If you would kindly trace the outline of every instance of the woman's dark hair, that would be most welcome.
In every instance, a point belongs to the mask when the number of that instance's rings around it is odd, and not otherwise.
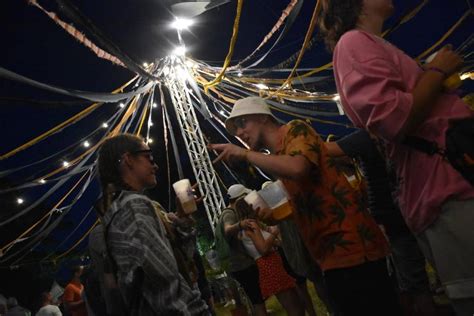
[[[322,0],[322,8],[319,19],[319,23],[321,34],[329,50],[332,52],[341,36],[348,31],[355,28],[362,10],[362,0]]]
[[[253,213],[253,209],[245,202],[245,197],[238,197],[235,204],[235,212],[238,219],[238,220],[242,220],[247,218]]]
[[[112,201],[114,193],[115,193],[123,189],[129,189],[128,185],[123,181],[120,170],[120,160],[125,153],[137,151],[142,149],[143,141],[140,137],[130,134],[122,134],[108,139],[100,146],[98,160],[98,166],[99,178],[102,189],[101,211],[106,213]]]

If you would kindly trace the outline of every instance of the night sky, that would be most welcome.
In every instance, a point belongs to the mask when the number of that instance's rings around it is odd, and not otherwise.
[[[0,38],[2,42],[0,53],[0,66],[17,73],[38,81],[72,89],[100,92],[109,92],[131,79],[134,73],[96,57],[92,52],[74,39],[37,8],[19,0],[2,0],[0,4]],[[166,56],[177,43],[176,33],[168,26],[173,17],[163,0],[118,0],[78,1],[72,2],[123,51],[138,63],[149,62]],[[0,120],[1,138],[0,155],[40,134],[88,106],[91,102],[70,102],[79,100],[44,91],[0,78]],[[412,56],[416,56],[435,42],[458,20],[467,9],[467,0],[431,0],[412,20],[403,25],[387,39]],[[190,31],[184,33],[184,40],[192,57],[216,66],[221,66],[227,52],[236,5],[235,0],[200,16]],[[239,35],[233,60],[237,61],[247,56],[257,45],[274,24],[289,1],[277,0],[247,0],[244,5]],[[0,162],[0,171],[30,163],[56,152],[76,141],[94,129],[117,110],[117,104],[110,104],[74,126],[9,159]],[[314,1],[306,0],[299,16],[293,27],[284,39],[259,67],[268,67],[282,62],[300,48],[314,7]],[[61,237],[66,236],[87,211],[93,198],[97,195],[97,187],[93,186],[87,196],[89,203],[82,202],[54,232],[53,237],[38,247],[44,251],[54,249]],[[18,194],[23,194],[28,203],[44,194],[45,188],[0,195],[0,220],[22,209],[14,203]],[[0,247],[14,238],[47,209],[54,202],[48,201],[26,218],[14,222],[11,226],[1,227]],[[316,45],[306,54],[301,67],[317,67],[330,61],[330,56],[319,40]],[[472,33],[474,22],[471,15],[446,42],[458,45]],[[33,174],[40,172],[41,168],[18,173],[10,177],[0,179],[0,184],[3,189],[13,183],[22,183]],[[62,252],[76,242],[95,220],[93,213],[88,218],[69,241],[60,248]],[[15,292],[15,287],[6,287],[6,275],[12,277],[7,264],[0,264],[0,293]],[[410,8],[420,1],[394,1],[397,10],[388,25],[395,21]],[[64,21],[69,22],[59,11],[55,1],[49,0],[38,0],[40,5],[58,14]],[[168,193],[167,183],[163,180],[154,193],[166,205]],[[315,126],[323,135],[333,132],[330,126]],[[158,140],[162,137],[159,123],[153,132]],[[158,174],[158,179],[166,179],[166,171],[163,167]],[[163,144],[156,144],[157,157],[162,154]],[[463,87],[466,92],[472,91],[472,82]],[[161,114],[155,113],[154,121],[161,122]],[[330,84],[327,92],[335,92],[334,86]],[[84,243],[77,249],[84,249]]]

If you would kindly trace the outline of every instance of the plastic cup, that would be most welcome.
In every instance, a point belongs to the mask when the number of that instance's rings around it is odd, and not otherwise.
[[[259,194],[257,191],[254,190],[247,194],[244,199],[246,203],[252,206],[253,210],[256,210],[257,208],[264,209],[269,208],[269,207],[265,201]]]
[[[180,202],[183,209],[184,213],[189,214],[197,210],[197,206],[194,197],[191,185],[189,179],[182,179],[182,180],[175,182],[173,185],[174,190]]]
[[[268,185],[263,189],[258,192],[262,198],[266,203],[272,210],[272,217],[276,220],[281,220],[285,219],[291,215],[293,211],[289,201],[290,200],[289,195],[281,181],[278,180]]]

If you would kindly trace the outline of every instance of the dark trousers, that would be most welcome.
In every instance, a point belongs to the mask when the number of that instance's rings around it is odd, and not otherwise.
[[[354,315],[373,316],[377,315],[390,316],[396,316],[403,315],[396,292],[390,279],[388,273],[385,259],[375,261],[367,262],[357,266],[346,268],[328,270],[324,272],[327,287],[330,296],[342,316]]]

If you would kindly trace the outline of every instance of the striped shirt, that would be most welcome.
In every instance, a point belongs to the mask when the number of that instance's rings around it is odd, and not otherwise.
[[[108,228],[107,244],[109,251],[117,266],[117,278],[120,289],[128,307],[130,315],[207,315],[208,308],[205,302],[201,299],[199,289],[191,288],[178,271],[176,260],[166,235],[166,231],[162,223],[156,215],[152,202],[146,196],[124,190],[114,202],[104,216],[105,223]]]

